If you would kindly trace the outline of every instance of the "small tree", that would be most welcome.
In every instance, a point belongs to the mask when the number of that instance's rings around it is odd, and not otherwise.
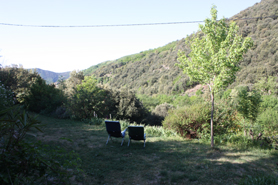
[[[68,106],[74,116],[80,119],[88,119],[93,118],[95,113],[100,117],[108,116],[109,112],[109,104],[113,104],[111,98],[110,92],[103,89],[97,86],[97,79],[93,76],[85,76],[85,78],[82,82],[81,84],[76,85],[75,93],[72,96],[69,101]]]
[[[83,71],[75,71],[75,70],[70,73],[70,77],[65,81],[66,88],[64,90],[66,95],[70,97],[72,97],[73,96],[75,92],[75,89],[79,83],[80,85],[84,79],[84,76]]]
[[[204,25],[199,25],[200,30],[193,38],[190,42],[191,51],[188,56],[183,52],[178,53],[179,58],[178,59],[179,63],[176,65],[179,67],[189,76],[192,81],[196,81],[202,84],[209,85],[212,106],[211,113],[211,147],[214,147],[213,128],[214,99],[215,92],[233,82],[235,78],[235,74],[239,69],[239,62],[242,58],[243,54],[252,46],[252,40],[248,37],[243,41],[242,36],[237,35],[238,27],[234,21],[229,26],[224,18],[218,21],[217,18],[217,11],[215,5],[211,9],[211,19],[206,19]]]

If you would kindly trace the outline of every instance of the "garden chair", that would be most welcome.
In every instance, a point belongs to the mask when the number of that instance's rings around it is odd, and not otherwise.
[[[144,149],[145,147],[146,134],[144,132],[144,127],[142,126],[129,126],[128,128],[129,138],[128,147],[132,138],[132,140],[144,140]]]
[[[106,144],[107,145],[110,138],[111,138],[112,141],[112,138],[110,137],[117,137],[117,138],[121,137],[123,138],[122,141],[121,146],[122,146],[124,141],[125,133],[127,129],[126,129],[123,131],[121,131],[121,129],[120,122],[118,121],[105,121],[107,133],[108,133],[108,138]]]

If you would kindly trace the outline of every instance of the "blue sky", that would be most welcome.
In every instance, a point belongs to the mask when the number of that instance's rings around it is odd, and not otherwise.
[[[173,41],[181,39],[198,30],[198,24],[177,24],[175,25],[139,26],[121,27],[98,27],[76,28],[53,28],[31,27],[21,27],[0,25],[0,64],[4,65],[17,64],[21,64],[25,68],[39,68],[56,72],[63,72],[75,70],[82,70],[102,62],[116,59],[120,57],[163,46]],[[236,0],[232,1],[216,0],[139,0],[46,0],[0,0],[0,23],[6,23],[28,25],[44,25],[65,26],[72,25],[76,26],[81,25],[106,25],[129,24],[157,23],[195,21],[201,21],[210,17],[210,9],[213,4],[217,6],[218,14],[218,18],[228,18],[251,6],[260,1],[258,0]]]

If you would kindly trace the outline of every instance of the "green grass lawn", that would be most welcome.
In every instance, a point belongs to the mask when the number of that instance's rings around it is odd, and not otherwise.
[[[146,147],[143,149],[143,141],[132,141],[129,148],[127,147],[128,139],[127,136],[124,143],[121,147],[121,138],[115,138],[106,145],[106,141],[108,136],[104,126],[92,125],[77,121],[56,119],[39,115],[38,119],[42,121],[42,127],[43,133],[35,133],[38,139],[48,144],[63,147],[68,151],[74,151],[78,153],[81,159],[81,167],[82,171],[76,173],[71,179],[73,184],[107,184],[135,184],[135,185],[156,184],[238,184],[241,179],[247,175],[254,176],[258,176],[264,174],[269,174],[277,177],[278,173],[277,162],[278,164],[278,152],[273,150],[250,149],[246,150],[238,149],[225,146],[216,146],[217,148],[211,150],[210,145],[199,143],[198,140],[186,140],[177,136],[165,137],[154,137],[147,133]]]

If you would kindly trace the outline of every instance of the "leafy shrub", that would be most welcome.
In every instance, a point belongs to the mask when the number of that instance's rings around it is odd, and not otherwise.
[[[269,108],[272,109],[278,110],[278,98],[276,96],[270,95],[263,95],[262,97],[262,101],[260,105],[260,112],[262,112]]]
[[[21,102],[22,97],[26,96],[27,93],[28,95],[28,89],[29,91],[31,85],[35,82],[37,78],[41,78],[39,74],[35,72],[32,72],[22,68],[18,68],[17,66],[12,66],[14,67],[10,67],[0,68],[0,77],[1,83],[3,83],[5,87],[9,87],[10,90],[14,92],[18,102],[22,103]]]
[[[256,126],[260,126],[266,136],[273,136],[277,134],[278,134],[278,109],[274,109],[268,108],[260,114],[257,119]]]
[[[94,77],[90,77],[86,76],[82,83],[82,84],[77,85],[77,87],[71,98],[69,99],[68,103],[67,108],[71,111],[72,117],[79,119],[90,119],[97,116],[101,118],[108,115],[109,113],[109,106],[111,103],[111,97],[110,92],[103,89],[97,86],[97,81]]]
[[[70,73],[70,77],[66,80],[64,85],[67,87],[64,89],[65,94],[69,97],[72,97],[75,92],[75,89],[79,83],[80,85],[84,79],[84,75],[82,71],[75,71],[75,70]]]
[[[202,125],[209,122],[210,118],[210,106],[206,103],[199,103],[201,104],[196,104],[189,107],[183,107],[173,110],[168,111],[168,116],[166,116],[162,124],[163,124],[164,129],[171,129],[173,130],[183,137],[191,138],[192,137],[197,137],[197,130],[201,131],[202,127]]]
[[[25,95],[23,96],[21,102],[25,105],[28,110],[38,113],[49,114],[53,112],[66,101],[66,99],[62,91],[56,88],[55,89],[55,85],[49,85],[41,78],[36,78],[34,82],[30,87],[30,89],[26,91]]]
[[[243,118],[244,124],[246,127],[248,124],[252,124],[251,125],[256,121],[259,111],[261,100],[261,95],[255,90],[251,90],[247,87],[249,86],[239,86],[231,92],[232,98],[232,100],[237,111],[241,114]]]
[[[113,119],[130,120],[130,122],[135,122],[139,123],[147,116],[147,111],[139,100],[135,95],[135,93],[127,88],[123,88],[119,90],[112,89],[108,86],[101,85],[97,85],[97,80],[93,76],[91,77],[86,76],[82,83],[76,86],[75,92],[69,100],[67,107],[70,110],[72,115],[71,118],[86,120],[90,120],[90,119],[95,117],[100,118],[108,118],[110,114]]]
[[[229,101],[225,100],[219,100],[215,103],[214,122],[214,133],[215,143],[218,144],[222,143],[221,144],[230,142],[230,139],[236,135],[237,135],[242,132],[242,127],[240,123],[241,119],[241,118],[238,113],[233,107],[229,105]],[[203,124],[198,134],[199,134],[199,139],[210,142],[211,132],[211,127],[209,122],[208,122],[204,124]]]
[[[182,95],[176,96],[173,102],[173,105],[176,107],[180,107],[188,105],[191,105],[190,97],[186,94],[184,95]]]
[[[130,122],[134,122],[141,123],[141,122],[147,115],[147,111],[140,100],[136,97],[135,93],[127,88],[123,88],[119,90],[113,89],[108,89],[111,94],[112,102],[109,106],[110,106],[110,114],[112,114],[113,118],[119,120],[129,120]]]

